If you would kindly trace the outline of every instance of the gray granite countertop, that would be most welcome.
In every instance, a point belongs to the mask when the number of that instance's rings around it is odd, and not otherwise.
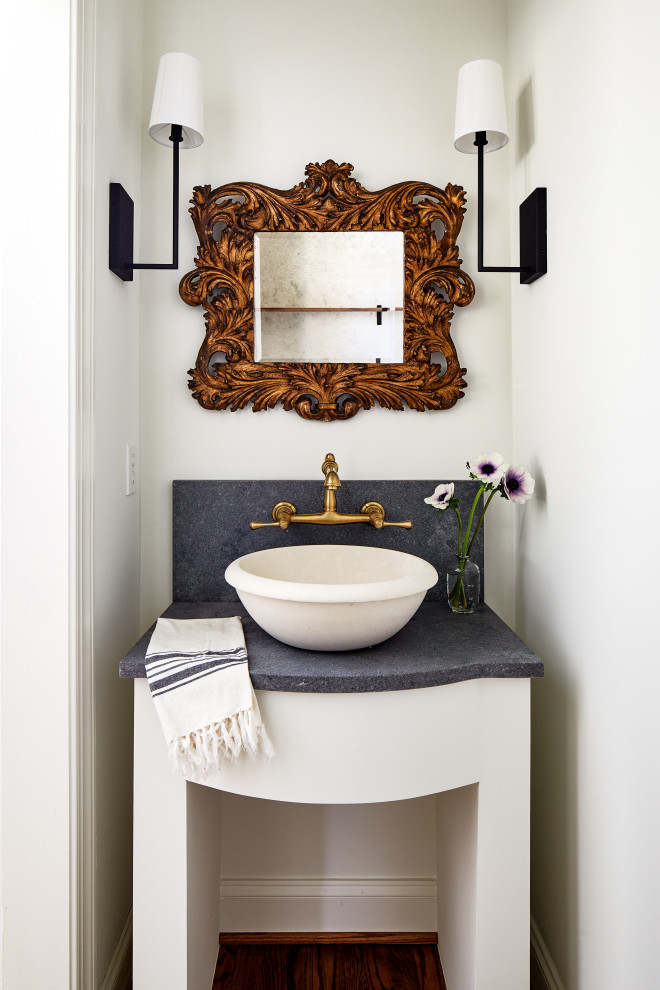
[[[543,676],[543,663],[488,606],[482,604],[472,616],[455,616],[443,603],[426,601],[406,626],[388,641],[370,648],[344,652],[312,652],[287,646],[274,639],[259,627],[238,602],[179,602],[173,603],[164,613],[165,617],[185,619],[239,615],[243,623],[253,687],[258,690],[318,693],[345,693],[374,692],[428,687],[480,678],[527,678]],[[145,677],[144,657],[152,632],[152,626],[120,663],[120,676],[126,678]]]

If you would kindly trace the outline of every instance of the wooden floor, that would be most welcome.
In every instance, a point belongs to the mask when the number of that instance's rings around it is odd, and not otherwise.
[[[428,933],[382,933],[260,934],[222,935],[213,990],[447,990],[438,955],[436,937]]]

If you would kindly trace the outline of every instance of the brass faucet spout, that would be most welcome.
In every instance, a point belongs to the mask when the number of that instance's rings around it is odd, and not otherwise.
[[[327,469],[324,485],[324,500],[323,507],[325,512],[336,512],[336,490],[342,485],[335,469]],[[331,454],[326,456],[330,458]]]
[[[335,490],[342,486],[339,477],[335,471],[329,471],[326,476],[324,486],[326,489]]]

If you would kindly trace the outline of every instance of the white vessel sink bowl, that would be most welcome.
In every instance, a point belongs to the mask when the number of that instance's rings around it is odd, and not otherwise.
[[[236,590],[247,611],[262,628],[276,639],[295,647],[317,651],[345,651],[374,645],[389,638],[401,629],[415,613],[429,588],[437,584],[438,574],[434,567],[423,559],[410,554],[382,548],[340,545],[302,545],[263,550],[237,558],[226,569],[225,578]]]

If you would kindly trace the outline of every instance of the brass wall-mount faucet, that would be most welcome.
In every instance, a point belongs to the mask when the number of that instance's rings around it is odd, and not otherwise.
[[[394,522],[385,521],[385,511],[382,505],[375,501],[366,502],[359,513],[341,513],[336,510],[336,491],[341,485],[338,473],[338,466],[332,453],[328,453],[321,468],[325,476],[323,512],[317,513],[299,514],[292,503],[283,501],[276,504],[272,511],[273,522],[263,523],[254,521],[250,523],[251,530],[276,526],[286,530],[291,523],[306,523],[324,525],[330,525],[365,522],[378,529],[387,526],[395,526],[408,529],[412,527],[412,521]]]

